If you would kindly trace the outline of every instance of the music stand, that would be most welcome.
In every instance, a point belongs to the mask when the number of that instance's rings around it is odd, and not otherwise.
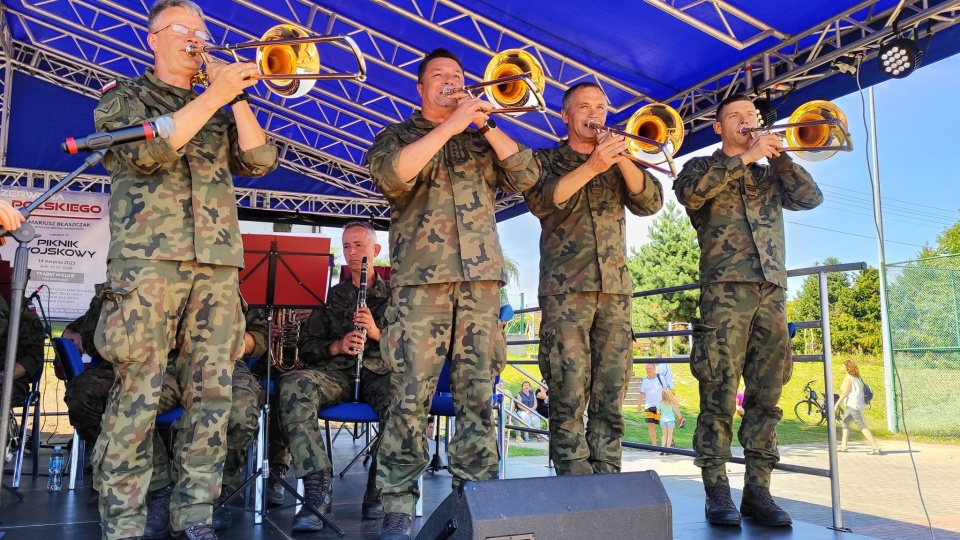
[[[315,308],[323,305],[329,283],[330,268],[333,258],[330,252],[330,238],[274,233],[270,234],[243,234],[245,268],[238,274],[241,292],[250,307],[263,307],[267,317],[266,388],[267,392],[262,425],[261,447],[268,448],[270,413],[270,397],[273,313],[275,309]],[[339,537],[343,537],[345,533],[314,507],[285,480],[270,471],[268,456],[264,453],[261,457],[260,468],[222,502],[218,509],[259,478],[265,483],[271,476],[303,505],[312,512]],[[266,502],[266,489],[258,489],[255,522],[259,524],[269,511]]]

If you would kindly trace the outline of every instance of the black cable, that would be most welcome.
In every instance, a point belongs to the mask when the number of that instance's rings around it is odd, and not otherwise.
[[[920,478],[912,449],[912,445],[907,428],[903,395],[903,386],[896,363],[891,357],[891,363],[896,383],[895,392],[899,394],[900,417],[908,447],[908,453],[910,457],[921,505],[924,512],[932,539],[936,540],[934,529],[924,500]],[[858,63],[856,80],[862,105],[861,109],[865,132],[870,143],[870,131],[868,126],[865,99],[859,77],[862,57]],[[870,166],[870,158],[868,148],[869,144],[864,144],[868,174],[872,189],[874,185],[874,173]],[[874,221],[878,232],[878,239],[881,235],[879,219]],[[876,188],[879,196],[879,184]],[[876,166],[879,168],[879,161]]]
[[[906,420],[904,399],[903,398],[903,385],[897,367],[896,362],[892,362],[893,372],[896,379],[896,391],[899,395],[900,418],[906,440],[908,447],[908,453],[911,460],[912,467],[915,477],[919,497],[927,522],[932,540],[936,540],[935,529],[934,529],[925,503],[920,480],[910,437],[908,432]]]

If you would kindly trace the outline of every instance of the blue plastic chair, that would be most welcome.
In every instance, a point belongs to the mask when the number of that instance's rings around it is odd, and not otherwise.
[[[379,416],[370,404],[362,402],[348,402],[329,407],[318,412],[318,418],[324,422],[327,452],[332,464],[333,457],[332,446],[333,439],[329,425],[331,421],[344,423],[367,424],[366,433],[366,445],[348,464],[339,474],[341,479],[351,467],[358,461],[361,456],[365,456],[374,445],[379,434],[375,437],[370,436],[370,424],[380,422]]]
[[[72,340],[61,337],[52,339],[55,355],[59,360],[66,382],[70,381],[85,370],[86,366],[82,359],[82,354]],[[71,453],[69,463],[69,479],[68,490],[75,489],[77,478],[82,479],[82,467],[79,463],[85,451],[85,443],[80,438],[76,430],[74,430]]]

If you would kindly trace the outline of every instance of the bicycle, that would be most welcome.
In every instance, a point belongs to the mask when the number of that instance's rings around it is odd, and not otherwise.
[[[810,386],[816,381],[809,381],[804,388],[805,397],[795,405],[794,410],[796,416],[803,424],[811,426],[819,426],[826,422],[828,412],[826,409],[827,405],[825,401],[821,403],[819,394]],[[837,408],[836,419],[839,423],[843,417],[844,412],[842,406]],[[835,400],[838,396],[835,393]]]

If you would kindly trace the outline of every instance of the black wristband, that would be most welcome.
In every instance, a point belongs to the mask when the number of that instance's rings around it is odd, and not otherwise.
[[[250,95],[246,90],[242,90],[233,100],[226,105],[231,106],[236,104],[241,101],[250,101]]]

